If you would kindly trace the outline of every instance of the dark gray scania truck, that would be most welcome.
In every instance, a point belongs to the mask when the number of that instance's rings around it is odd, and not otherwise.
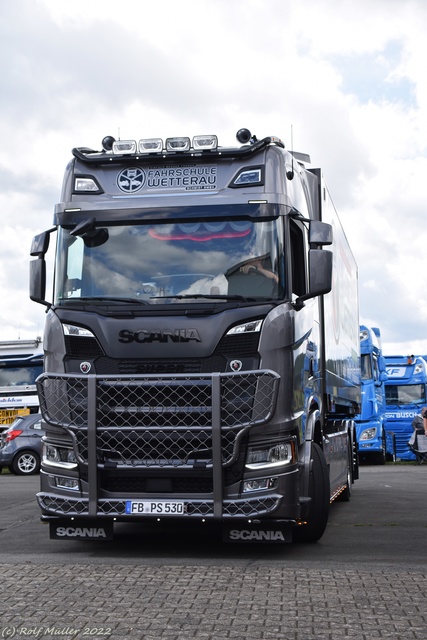
[[[216,135],[132,141],[104,137],[101,151],[75,147],[65,173],[60,203],[54,209],[54,227],[34,238],[31,250],[30,299],[47,306],[44,340],[44,372],[36,381],[46,431],[38,502],[53,539],[112,539],[115,523],[132,522],[142,527],[187,525],[199,532],[211,524],[230,542],[316,542],[326,529],[330,502],[337,498],[348,500],[358,472],[354,417],[360,410],[360,365],[357,268],[319,168],[310,168],[310,157],[288,151],[276,136],[259,140],[246,129],[240,129],[236,148],[219,148]],[[46,255],[52,233],[56,234],[53,300],[46,300]]]

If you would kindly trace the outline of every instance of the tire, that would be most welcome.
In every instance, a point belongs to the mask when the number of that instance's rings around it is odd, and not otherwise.
[[[375,458],[376,464],[381,465],[385,465],[386,461],[386,438],[384,433],[383,431],[382,438],[382,446],[381,451],[376,454]]]
[[[386,459],[387,461],[395,463],[397,458],[396,453],[396,438],[394,433],[392,436],[393,446],[393,448],[392,453],[388,453],[386,457]]]
[[[307,520],[307,524],[293,528],[293,542],[313,543],[318,541],[322,536],[324,532],[328,521],[330,497],[330,488],[329,473],[325,458],[322,450],[316,443],[312,443],[312,449],[311,468],[309,482],[309,496],[311,500],[309,504]]]
[[[17,475],[30,475],[37,474],[40,470],[40,458],[37,453],[30,450],[25,450],[18,453],[13,460],[11,468],[13,473]]]

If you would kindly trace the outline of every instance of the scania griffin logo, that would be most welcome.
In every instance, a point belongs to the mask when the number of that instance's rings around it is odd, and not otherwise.
[[[119,188],[123,191],[127,193],[133,193],[137,191],[142,188],[145,182],[145,173],[142,169],[138,168],[127,168],[120,172],[117,183]]]
[[[130,330],[121,330],[119,333],[119,342],[124,343],[130,343],[134,342],[141,343],[165,343],[169,342],[176,343],[186,343],[191,341],[202,342],[198,332],[196,328],[190,328],[188,329],[176,329],[150,330],[144,329],[134,332]]]

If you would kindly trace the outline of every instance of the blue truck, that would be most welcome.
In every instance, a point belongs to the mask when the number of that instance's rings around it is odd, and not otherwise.
[[[362,385],[360,413],[355,417],[359,459],[363,461],[374,462],[378,464],[384,464],[388,458],[393,460],[395,456],[395,442],[393,433],[387,431],[385,388],[385,381],[387,380],[386,363],[382,354],[380,330],[376,327],[370,328],[361,324],[360,329],[361,370],[361,381]]]
[[[415,460],[415,456],[408,447],[408,442],[413,431],[412,422],[415,416],[421,412],[422,407],[426,405],[427,362],[423,356],[385,356],[388,379],[385,383],[386,401],[386,415],[388,426],[395,434],[397,456],[402,460]]]

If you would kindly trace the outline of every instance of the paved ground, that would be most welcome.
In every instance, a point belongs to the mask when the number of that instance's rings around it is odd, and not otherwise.
[[[77,543],[47,540],[47,528],[38,525],[38,513],[33,504],[31,479],[7,479],[6,484],[16,486],[15,504],[0,509],[1,522],[4,528],[0,533],[1,556],[0,571],[2,594],[0,609],[0,638],[47,637],[76,638],[103,637],[149,640],[220,640],[224,639],[245,640],[371,640],[377,638],[392,640],[427,640],[427,556],[421,543],[427,536],[427,466],[363,467],[350,504],[334,504],[327,533],[317,545],[225,547],[214,538],[200,540],[166,534],[140,534],[124,529],[113,543]],[[22,495],[20,505],[16,504],[20,486]]]

